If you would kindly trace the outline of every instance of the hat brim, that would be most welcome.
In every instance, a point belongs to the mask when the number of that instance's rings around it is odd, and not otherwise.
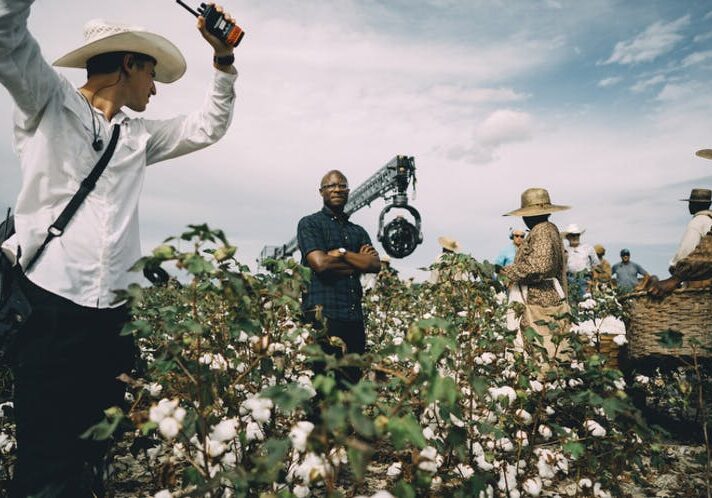
[[[695,199],[689,198],[687,199],[680,199],[680,201],[687,202],[707,203],[711,203],[712,201],[712,199]]]
[[[133,31],[119,33],[102,38],[86,44],[81,47],[70,52],[54,61],[53,65],[58,67],[85,68],[87,60],[97,55],[113,52],[134,52],[144,54],[153,57],[157,62],[155,69],[155,80],[162,83],[171,83],[179,79],[186,72],[186,61],[178,48],[164,37],[145,31]]]
[[[550,205],[546,206],[530,206],[525,208],[521,208],[504,214],[503,216],[536,216],[545,214],[549,214],[570,209],[570,206],[558,205]]]

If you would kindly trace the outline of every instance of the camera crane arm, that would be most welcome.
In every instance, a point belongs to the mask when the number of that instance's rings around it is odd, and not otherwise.
[[[420,230],[420,217],[416,209],[408,205],[407,189],[412,180],[414,192],[416,182],[414,158],[406,156],[396,156],[350,193],[344,212],[349,215],[370,204],[375,200],[381,197],[394,202],[382,211],[379,220],[379,227],[378,240],[382,242],[387,253],[395,257],[403,257],[409,255],[422,240],[422,234]],[[393,207],[406,209],[415,217],[416,227],[405,222],[412,230],[406,247],[393,247],[393,237],[388,237],[388,227],[390,223],[383,229],[383,217]],[[289,242],[280,246],[264,246],[261,252],[259,260],[260,264],[267,259],[282,259],[290,256],[298,250],[297,238],[293,237]],[[395,218],[399,220],[398,230],[403,230],[404,218]],[[388,196],[389,192],[393,192],[392,196]]]

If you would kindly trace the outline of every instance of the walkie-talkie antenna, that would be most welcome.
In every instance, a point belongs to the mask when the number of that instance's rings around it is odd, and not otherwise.
[[[191,13],[196,17],[199,17],[200,15],[199,13],[194,10],[189,6],[182,1],[180,0],[176,0],[176,2],[187,10]]]

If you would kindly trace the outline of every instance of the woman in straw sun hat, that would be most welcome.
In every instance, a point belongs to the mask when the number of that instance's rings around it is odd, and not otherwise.
[[[552,339],[552,335],[563,334],[568,330],[568,322],[558,317],[569,310],[566,298],[566,279],[563,243],[558,228],[548,220],[551,214],[569,209],[568,206],[552,204],[548,191],[542,188],[529,188],[522,193],[520,208],[504,214],[507,216],[521,216],[530,231],[516,255],[514,263],[501,269],[501,275],[507,279],[510,285],[510,301],[519,301],[525,305],[525,312],[522,316],[519,326],[522,331],[531,326],[544,338],[544,342],[550,361],[555,357],[565,357],[567,345],[564,341],[557,345]],[[557,323],[558,329],[552,332],[548,326],[536,324],[541,320]],[[510,319],[509,327],[514,328],[516,324]]]
[[[86,69],[87,81],[78,89],[44,60],[39,45],[26,26],[32,0],[0,0],[0,82],[15,100],[14,142],[22,169],[22,182],[15,210],[15,235],[3,243],[3,254],[26,273],[17,275],[34,311],[19,331],[12,358],[15,386],[14,393],[18,454],[10,496],[65,496],[75,498],[104,495],[105,443],[80,439],[80,435],[104,417],[104,408],[123,404],[125,386],[115,378],[133,368],[134,348],[132,337],[119,335],[129,316],[125,304],[117,304],[113,289],[124,289],[139,276],[126,272],[141,255],[138,220],[138,203],[146,166],[201,149],[219,140],[228,130],[234,106],[236,73],[232,47],[207,32],[204,18],[198,17],[198,32],[212,48],[208,95],[192,114],[159,120],[132,118],[123,112],[123,107],[142,113],[157,90],[154,82],[171,83],[181,78],[187,67],[181,51],[166,38],[141,28],[94,20],[86,24],[83,43],[55,61],[54,66]],[[115,148],[95,186],[80,203],[65,231],[52,231],[62,241],[52,241],[47,232],[104,152],[110,153]]]

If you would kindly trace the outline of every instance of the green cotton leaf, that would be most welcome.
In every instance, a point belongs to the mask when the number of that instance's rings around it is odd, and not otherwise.
[[[683,334],[677,331],[671,330],[666,330],[655,334],[659,337],[658,341],[663,347],[670,348],[678,348],[682,347],[683,343]]]
[[[388,424],[388,429],[392,437],[394,446],[398,449],[404,449],[410,444],[422,449],[427,445],[426,441],[422,433],[422,428],[415,417],[411,413],[401,418],[395,417],[389,419]]]
[[[535,343],[541,344],[543,343],[543,339],[541,335],[537,333],[535,329],[531,327],[527,327],[524,331],[524,334],[525,338],[532,342],[537,342]]]
[[[281,468],[283,465],[291,444],[289,439],[276,439],[270,438],[263,444],[259,455],[253,457],[252,460],[260,471],[259,473],[268,477],[270,483],[274,478],[273,473]]]
[[[443,354],[448,351],[452,351],[456,349],[455,344],[450,340],[443,337],[430,337],[425,340],[426,344],[430,344],[430,353],[431,357],[434,361],[438,361]]]
[[[574,441],[570,441],[563,444],[563,450],[573,458],[576,459],[582,456],[585,452],[585,448],[583,444],[579,442]]]
[[[310,394],[307,390],[295,383],[283,385],[276,385],[260,391],[260,397],[268,398],[272,400],[283,412],[290,413],[297,407],[303,405],[305,401],[310,400]]]
[[[481,398],[487,393],[490,383],[486,378],[479,376],[475,376],[470,379],[470,383],[476,394]]]
[[[312,381],[314,389],[320,392],[325,396],[328,396],[333,390],[336,384],[335,380],[332,376],[324,375],[319,374]]]
[[[143,424],[140,429],[142,435],[146,436],[158,428],[158,424],[156,422],[150,421]]]
[[[331,431],[334,432],[345,429],[347,425],[347,418],[348,414],[346,408],[341,405],[333,405],[328,407],[323,416],[324,420]]]
[[[193,485],[198,486],[202,485],[204,483],[204,479],[200,473],[196,468],[192,467],[188,467],[183,470],[182,480],[183,486]]]
[[[121,422],[124,418],[124,415],[121,409],[117,407],[112,407],[104,411],[105,415],[104,419],[91,427],[81,434],[79,438],[86,439],[90,439],[96,441],[103,441],[111,438]]]
[[[360,408],[356,406],[352,406],[349,412],[349,419],[356,432],[365,437],[368,438],[372,437],[375,433],[375,429],[373,421],[369,417],[364,414]]]
[[[353,438],[351,438],[346,442],[348,459],[351,469],[356,481],[360,481],[364,479],[368,464],[373,453],[373,449],[368,445],[363,442]]]
[[[200,275],[209,274],[215,271],[213,264],[205,259],[201,256],[197,254],[188,254],[182,261],[183,264],[188,272],[194,275]]]
[[[449,406],[453,406],[457,399],[457,387],[453,379],[449,377],[444,377],[436,376],[430,385],[430,388],[428,394],[428,401],[433,402],[437,400],[444,402]]]
[[[399,480],[396,484],[393,489],[393,494],[398,498],[416,498],[416,493],[413,487],[409,483],[404,480]]]
[[[377,397],[377,393],[375,387],[372,382],[363,380],[351,388],[351,393],[361,405],[369,405],[375,403]]]

